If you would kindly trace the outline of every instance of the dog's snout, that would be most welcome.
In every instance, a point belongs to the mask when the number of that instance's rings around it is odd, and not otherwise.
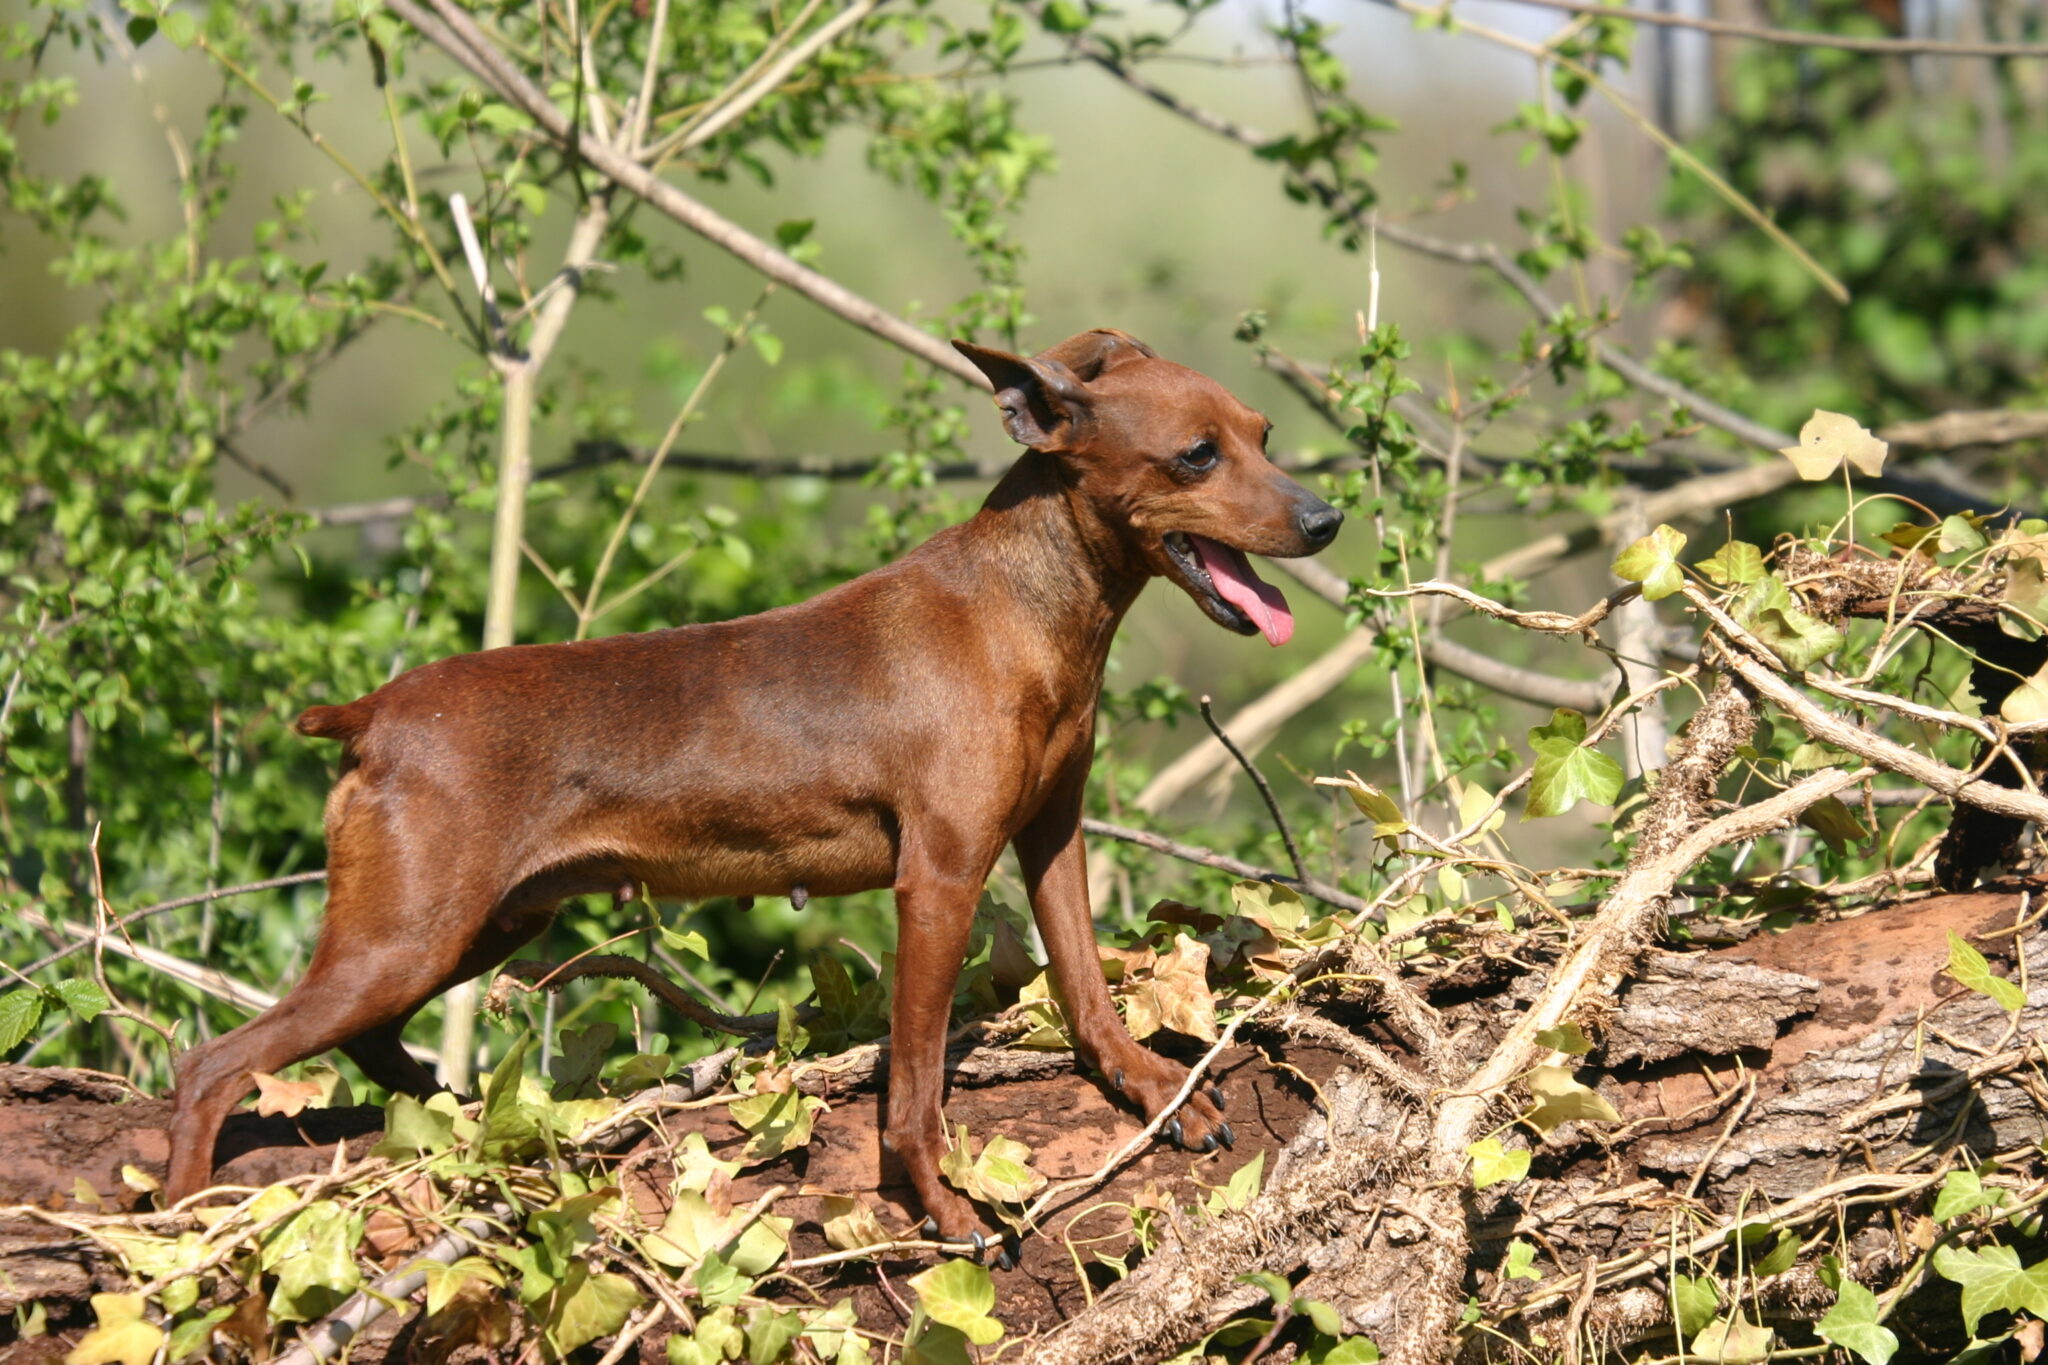
[[[1318,548],[1325,546],[1333,540],[1344,519],[1343,512],[1319,501],[1299,516],[1298,526],[1303,535]]]

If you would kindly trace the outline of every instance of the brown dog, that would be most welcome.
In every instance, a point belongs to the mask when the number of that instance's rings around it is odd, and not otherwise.
[[[1153,1117],[1177,1094],[1187,1070],[1133,1042],[1111,1003],[1096,950],[1079,825],[1105,661],[1119,622],[1152,576],[1169,577],[1223,627],[1281,644],[1293,630],[1284,600],[1252,572],[1242,553],[1305,556],[1330,543],[1343,516],[1277,471],[1262,452],[1270,423],[1211,380],[1112,330],[1086,332],[1029,359],[955,342],[990,379],[1010,436],[1029,448],[975,515],[897,561],[805,602],[744,619],[590,641],[499,649],[428,663],[349,705],[312,707],[297,721],[300,733],[344,742],[340,777],[325,808],[330,880],[325,922],[305,977],[272,1010],[180,1058],[167,1195],[180,1200],[207,1184],[221,1122],[262,1073],[339,1046],[377,1084],[418,1095],[436,1082],[400,1045],[406,1021],[435,995],[496,966],[543,928],[562,899],[644,882],[656,896],[687,900],[894,888],[900,926],[884,1144],[898,1155],[941,1234],[980,1241],[971,1205],[942,1182],[944,1049],[950,1005],[979,894],[1004,845],[1013,841],[1081,1058]],[[1215,1102],[1196,1094],[1167,1131],[1202,1150],[1232,1139]]]

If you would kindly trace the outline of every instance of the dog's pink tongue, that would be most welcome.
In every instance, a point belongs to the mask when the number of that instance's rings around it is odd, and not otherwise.
[[[1273,647],[1285,644],[1293,633],[1294,619],[1284,597],[1279,590],[1258,577],[1243,554],[1235,548],[1192,534],[1188,537],[1222,598],[1246,614]]]

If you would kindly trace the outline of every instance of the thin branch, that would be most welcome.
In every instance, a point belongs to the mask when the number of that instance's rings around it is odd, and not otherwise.
[[[1724,37],[1795,47],[1821,48],[1878,55],[1968,58],[2048,58],[2048,45],[2004,42],[1957,42],[1885,36],[1855,36],[1756,26],[1678,13],[1611,6],[1580,0],[1515,0],[1520,3],[1582,15],[1690,29]]]
[[[1199,699],[1199,714],[1218,742],[1222,744],[1254,783],[1276,826],[1298,881],[1307,876],[1299,850],[1269,783],[1249,757],[1233,742],[1214,716],[1211,697],[1204,695]]]
[[[1137,845],[1179,860],[1212,868],[1249,880],[1272,882],[1288,886],[1309,897],[1338,908],[1359,913],[1372,909],[1370,902],[1313,878],[1286,875],[1203,847],[1187,844],[1150,832],[1086,817],[1082,822],[1083,832]]]
[[[123,930],[160,913],[237,896],[326,880],[325,869],[295,874],[177,897],[133,911],[112,921],[110,927]],[[23,975],[33,975],[89,947],[89,930],[88,939],[52,953],[21,969]],[[22,911],[24,915],[35,915],[36,911]]]
[[[873,12],[885,0],[857,0],[810,35],[786,51],[750,81],[744,81],[744,88],[734,88],[692,124],[686,124],[660,146],[659,155],[690,150],[718,135],[776,91],[792,72]]]
[[[583,138],[560,109],[492,44],[455,0],[389,0],[390,8],[473,75],[486,82],[532,118],[557,146],[582,160],[604,176],[757,271],[789,287],[842,318],[977,389],[987,390],[988,382],[977,369],[944,342],[795,260],[717,213],[618,150]]]

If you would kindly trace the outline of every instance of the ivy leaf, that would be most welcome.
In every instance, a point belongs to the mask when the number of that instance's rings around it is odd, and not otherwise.
[[[1209,945],[1187,934],[1177,934],[1172,951],[1158,955],[1153,966],[1152,984],[1162,1026],[1211,1044],[1218,1039],[1214,996],[1207,984]]]
[[[1878,1301],[1872,1290],[1847,1279],[1841,1285],[1837,1304],[1814,1325],[1816,1333],[1832,1344],[1852,1353],[1868,1365],[1886,1365],[1898,1348],[1898,1337],[1878,1321]]]
[[[1761,550],[1753,544],[1741,541],[1728,541],[1714,555],[1698,564],[1697,569],[1717,583],[1726,586],[1746,586],[1761,580],[1767,571]]]
[[[792,1090],[779,1092],[768,1092],[732,1102],[729,1110],[735,1122],[749,1133],[749,1141],[742,1155],[746,1164],[756,1164],[776,1159],[788,1151],[802,1148],[810,1142],[814,1115],[825,1107],[823,1100]]]
[[[40,990],[25,989],[10,992],[0,998],[0,1052],[10,1051],[25,1041],[40,1020],[44,1009],[44,997]]]
[[[504,1278],[491,1261],[481,1256],[466,1256],[447,1264],[431,1261],[417,1262],[418,1269],[424,1274],[427,1292],[426,1307],[429,1315],[438,1314],[469,1285],[482,1283],[501,1288],[505,1286]]]
[[[1838,856],[1845,853],[1850,845],[1859,843],[1868,838],[1871,833],[1839,798],[1828,796],[1808,807],[1800,816],[1800,823],[1815,831]]]
[[[1506,1280],[1523,1279],[1539,1281],[1543,1278],[1542,1273],[1534,1268],[1536,1248],[1533,1244],[1523,1239],[1517,1238],[1510,1243],[1503,1265],[1502,1276]]]
[[[1983,1316],[1998,1311],[2025,1311],[2037,1317],[2048,1318],[2048,1260],[2023,1270],[2017,1251],[2009,1247],[1993,1244],[1974,1251],[1946,1246],[1936,1248],[1933,1263],[1936,1273],[1962,1286],[1961,1307],[1966,1329],[1974,1337]]]
[[[1529,742],[1536,758],[1524,820],[1564,814],[1581,800],[1611,806],[1624,784],[1624,774],[1618,762],[1594,749],[1582,747],[1587,731],[1586,717],[1575,711],[1559,707],[1548,724],[1530,729]]]
[[[1782,1232],[1770,1252],[1756,1262],[1753,1268],[1754,1274],[1760,1278],[1774,1276],[1792,1268],[1796,1262],[1801,1240],[1795,1232],[1788,1231]]]
[[[999,1135],[990,1139],[973,1163],[973,1180],[980,1190],[996,1201],[1023,1204],[1049,1183],[1046,1176],[1031,1168],[1032,1153],[1027,1144]]]
[[[2009,636],[2029,642],[2039,639],[2048,623],[2048,575],[2041,560],[2033,557],[2011,557],[2006,562],[2007,578],[2001,601],[2003,608],[1999,616],[1999,629]]]
[[[1547,1133],[1566,1121],[1616,1122],[1621,1118],[1608,1101],[1591,1088],[1577,1081],[1569,1068],[1561,1066],[1542,1066],[1532,1069],[1527,1082],[1536,1104],[1520,1118],[1541,1133]]]
[[[1537,1046],[1575,1056],[1583,1056],[1591,1051],[1593,1044],[1579,1025],[1571,1021],[1566,1021],[1556,1027],[1539,1031],[1534,1040]]]
[[[1764,1359],[1771,1351],[1776,1336],[1772,1330],[1751,1323],[1741,1316],[1730,1319],[1717,1317],[1695,1337],[1691,1349],[1692,1354],[1726,1365],[1739,1365]]]
[[[323,1098],[323,1088],[319,1083],[311,1081],[291,1081],[268,1073],[250,1072],[251,1078],[256,1082],[258,1090],[256,1113],[266,1117],[280,1115],[295,1117],[311,1105]]]
[[[566,1356],[591,1341],[618,1331],[644,1297],[630,1278],[614,1273],[592,1274],[581,1261],[573,1263],[569,1273],[550,1300],[541,1324],[549,1345],[558,1356]]]
[[[1212,1215],[1228,1211],[1238,1211],[1246,1208],[1259,1191],[1262,1177],[1264,1156],[1262,1151],[1236,1171],[1223,1186],[1211,1190],[1205,1204],[1205,1210]]]
[[[1371,823],[1374,837],[1394,846],[1398,845],[1399,837],[1411,828],[1392,796],[1350,772],[1344,777],[1317,777],[1314,784],[1341,788],[1349,794],[1359,812]]]
[[[1710,1275],[1692,1276],[1675,1274],[1672,1281],[1672,1295],[1676,1322],[1682,1336],[1691,1337],[1702,1331],[1714,1318],[1719,1309],[1720,1291],[1717,1283]]]
[[[1980,528],[1981,520],[1958,512],[1943,519],[1939,530],[1937,544],[1942,553],[1976,552],[1987,548],[1989,541]]]
[[[1839,630],[1811,616],[1801,608],[1782,579],[1771,573],[1752,585],[1735,612],[1736,618],[1794,670],[1805,671],[1840,647],[1846,638]]]
[[[2048,666],[2025,679],[2011,691],[2001,703],[1999,710],[2001,717],[2011,723],[2018,724],[2048,719]],[[2001,623],[2008,618],[2001,617]]]
[[[1985,955],[1950,929],[1948,973],[1962,986],[1988,997],[2003,1010],[2017,1014],[2026,1004],[2025,994],[2016,983],[1992,974]]]
[[[1660,524],[1649,535],[1639,539],[1622,551],[1613,562],[1612,569],[1615,576],[1625,581],[1642,583],[1644,599],[1657,601],[1679,592],[1686,580],[1676,557],[1688,541],[1686,536],[1668,525]]]
[[[151,1365],[165,1339],[161,1328],[143,1319],[144,1296],[140,1294],[96,1293],[90,1297],[97,1323],[64,1358],[67,1365]]]
[[[1291,888],[1274,882],[1245,880],[1235,883],[1230,891],[1238,913],[1279,933],[1293,933],[1301,928],[1307,917],[1307,909],[1300,895]]]
[[[803,1319],[797,1312],[761,1305],[749,1310],[744,1330],[748,1365],[771,1365],[782,1357],[785,1349],[803,1329]]]
[[[278,1278],[269,1305],[272,1318],[284,1321],[312,1321],[329,1313],[361,1284],[361,1274],[353,1254],[361,1236],[365,1218],[360,1214],[352,1214],[334,1201],[320,1201],[309,1206],[282,1226],[266,1241],[260,1257],[265,1268],[276,1271]]]
[[[688,952],[701,959],[709,961],[709,951],[707,941],[701,933],[693,930],[685,932],[676,930],[661,924],[658,929],[663,942],[671,951]]]
[[[1779,449],[1793,464],[1802,479],[1814,481],[1829,478],[1846,461],[1860,473],[1873,478],[1881,474],[1888,450],[1887,443],[1873,435],[1851,416],[1817,409],[1800,430],[1799,444]]]
[[[1460,829],[1470,828],[1484,816],[1484,824],[1473,832],[1476,839],[1496,832],[1505,825],[1505,811],[1495,811],[1490,815],[1486,814],[1494,802],[1494,795],[1474,782],[1456,782],[1459,825]]]
[[[919,1274],[909,1281],[927,1315],[935,1322],[957,1329],[976,1345],[988,1346],[1001,1338],[1004,1332],[1002,1324],[990,1316],[996,1302],[992,1276],[987,1268],[964,1259],[952,1259]]]
[[[1982,1207],[2000,1207],[2007,1201],[2007,1190],[1985,1187],[1978,1171],[1958,1169],[1947,1173],[1932,1209],[1932,1216],[1938,1223],[1946,1223]]]
[[[1499,1138],[1490,1137],[1471,1144],[1465,1151],[1472,1161],[1472,1180],[1475,1191],[1484,1189],[1493,1184],[1524,1179],[1528,1173],[1532,1155],[1527,1148],[1505,1150]]]
[[[802,1193],[821,1197],[821,1222],[825,1239],[835,1250],[850,1251],[886,1243],[894,1239],[874,1211],[856,1196],[840,1194],[806,1186]]]

